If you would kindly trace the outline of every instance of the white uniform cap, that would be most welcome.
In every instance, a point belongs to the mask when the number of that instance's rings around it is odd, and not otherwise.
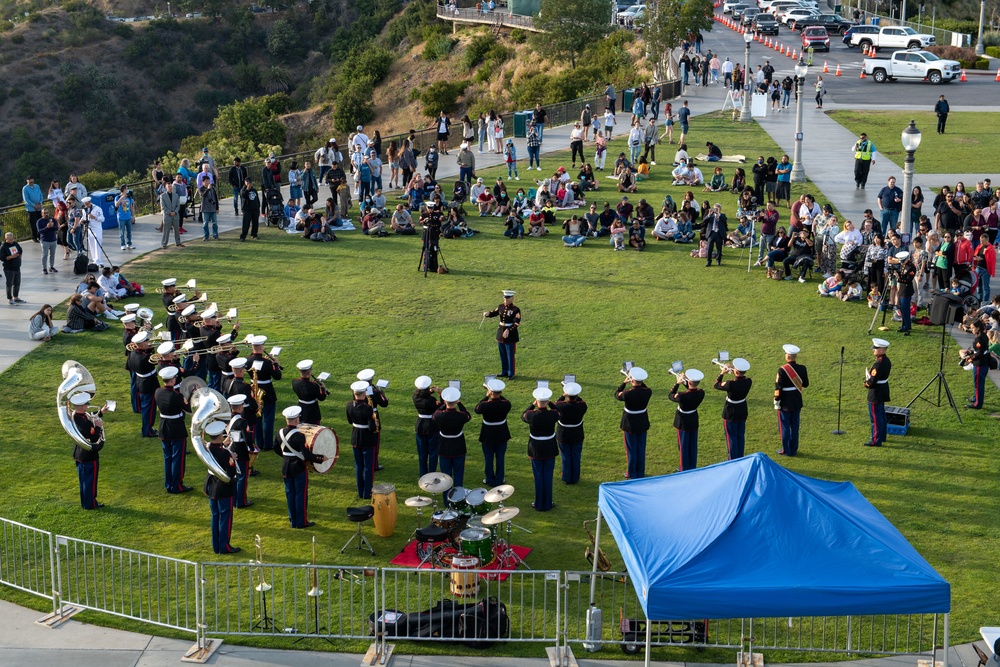
[[[376,373],[373,369],[368,368],[361,371],[357,373],[357,379],[362,381],[369,382],[373,379]]]
[[[158,373],[159,376],[165,380],[169,380],[175,378],[179,373],[178,368],[173,366],[168,366],[161,369]]]
[[[245,405],[248,397],[244,394],[236,394],[231,396],[227,400],[229,405],[235,407]]]
[[[516,296],[516,292],[513,290],[502,290],[502,293],[505,298],[510,297]]]
[[[791,355],[796,355],[800,352],[800,348],[794,345],[790,344],[786,344],[781,347],[785,353]]]
[[[887,348],[890,346],[890,342],[884,339],[876,338],[872,338],[872,348]]]
[[[168,341],[162,343],[157,347],[156,352],[161,355],[171,354],[174,350],[174,346],[173,343]]]
[[[217,344],[228,344],[232,342],[232,338],[231,334],[224,334],[226,335],[219,336],[217,340]]]
[[[248,361],[248,359],[244,357],[238,357],[230,360],[229,365],[231,369],[235,368],[237,369],[241,369],[245,367]]]
[[[178,294],[172,301],[173,304],[179,304],[185,302],[187,299],[185,294]]]
[[[567,396],[576,396],[580,394],[582,390],[581,385],[575,382],[569,382],[564,384],[563,388],[564,392]]]
[[[219,421],[213,421],[205,427],[204,432],[211,437],[216,437],[223,434],[226,430],[226,426],[223,422]]]
[[[175,286],[177,281],[176,278],[169,278],[162,281],[161,282],[162,286],[166,287]]]
[[[414,382],[415,388],[422,390],[430,387],[432,383],[432,378],[425,375],[423,375],[416,378]]]
[[[70,401],[73,405],[78,407],[89,403],[90,399],[90,395],[85,392],[79,392],[70,397]]]
[[[699,370],[695,369],[687,369],[684,373],[688,380],[695,382],[699,382],[704,379],[704,373]]]
[[[352,392],[357,393],[365,392],[369,388],[369,383],[366,381],[358,380],[350,385]]]
[[[282,416],[288,419],[296,419],[300,416],[302,411],[301,407],[297,406],[291,406],[282,410]]]
[[[86,196],[88,197],[84,197],[82,200],[83,203],[91,203],[92,199],[90,196]]]
[[[489,391],[496,392],[502,392],[505,388],[505,382],[495,378],[490,380],[486,384],[486,386]]]
[[[205,319],[216,318],[218,314],[218,309],[213,307],[208,309],[203,313],[202,317]]]
[[[193,304],[188,306],[182,311],[181,315],[185,317],[189,317],[193,315],[197,312],[197,307]]]
[[[129,303],[124,306],[125,313],[134,313],[140,308],[140,304],[136,303]]]
[[[737,371],[744,372],[748,371],[750,368],[750,363],[745,359],[741,358],[737,358],[733,360],[733,366]]]
[[[639,381],[644,381],[648,378],[648,374],[645,370],[640,367],[635,366],[628,372],[632,379]]]
[[[314,362],[310,359],[304,359],[296,364],[297,369],[301,371],[310,370],[312,367]]]
[[[267,341],[267,336],[261,335],[257,335],[250,337],[249,343],[253,346],[260,346],[264,345]]]
[[[539,401],[547,401],[551,398],[553,393],[552,390],[546,387],[540,387],[535,389],[532,393],[532,397]]]
[[[461,397],[460,391],[456,388],[452,387],[448,387],[443,390],[441,394],[442,399],[446,402],[451,403],[458,402]]]
[[[908,251],[902,251],[895,254],[895,258],[901,261],[904,261],[909,258],[910,254]]]
[[[134,322],[136,319],[136,315],[133,313],[129,313],[121,318],[122,323],[123,322]]]
[[[141,331],[133,337],[131,342],[138,344],[146,342],[149,338],[149,333],[146,331]]]

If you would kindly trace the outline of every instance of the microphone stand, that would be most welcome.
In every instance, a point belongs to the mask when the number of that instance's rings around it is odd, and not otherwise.
[[[844,435],[845,431],[841,429],[841,410],[842,392],[843,376],[844,354],[845,347],[842,345],[840,356],[840,377],[838,393],[838,410],[837,429],[831,432],[834,435]]]

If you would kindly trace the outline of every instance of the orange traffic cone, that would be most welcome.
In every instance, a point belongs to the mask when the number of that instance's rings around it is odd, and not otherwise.
[[[840,64],[838,64],[836,69],[835,76],[837,76],[837,77],[841,76],[841,69]],[[824,68],[824,72],[828,72],[826,68]]]
[[[827,61],[824,61],[823,73],[829,73],[829,69],[828,66]]]
[[[779,53],[782,55],[784,55],[785,54],[784,45],[781,45],[779,49]]]
[[[862,51],[862,55],[863,55],[867,57],[869,54],[868,48],[867,46],[863,46]]]
[[[967,80],[966,75],[966,71],[963,67],[961,74],[960,81],[962,82],[966,82]]]
[[[1000,68],[998,68],[997,73],[995,80],[996,82],[1000,82]]]
[[[793,50],[789,57],[793,59],[797,59],[797,51],[795,50]]]
[[[866,79],[865,68],[866,64],[863,60],[860,76],[859,79]]]

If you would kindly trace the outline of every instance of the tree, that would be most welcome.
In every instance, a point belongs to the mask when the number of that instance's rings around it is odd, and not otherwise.
[[[680,46],[689,33],[709,32],[714,24],[713,11],[713,0],[656,0],[647,6],[647,11],[639,21],[646,44],[648,57],[654,64],[654,78],[659,81],[669,76],[676,76],[675,64],[670,55]]]
[[[611,4],[606,0],[541,0],[539,15],[534,20],[534,25],[545,33],[537,38],[538,50],[570,56],[571,66],[575,68],[576,59],[588,47],[595,45],[611,31]]]
[[[287,113],[291,106],[289,97],[281,93],[238,101],[220,108],[213,126],[220,136],[236,141],[272,144],[282,144],[285,138],[286,128],[276,117],[280,114]]]
[[[365,125],[375,118],[374,106],[371,96],[371,82],[368,78],[349,82],[337,95],[335,99],[334,127],[340,132],[346,133],[352,131],[358,125]]]

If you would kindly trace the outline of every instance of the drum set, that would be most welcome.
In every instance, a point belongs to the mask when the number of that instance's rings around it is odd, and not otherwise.
[[[422,528],[424,508],[431,507],[431,526],[441,529],[434,533],[441,536],[437,541],[418,541],[417,556],[434,567],[453,570],[451,592],[460,597],[475,596],[478,592],[477,574],[462,571],[488,567],[499,570],[515,569],[519,566],[529,567],[511,546],[513,527],[529,532],[513,522],[520,509],[503,504],[516,492],[512,485],[504,484],[491,489],[456,487],[452,476],[435,471],[419,478],[418,487],[429,495],[406,498],[403,504],[417,510],[417,528],[412,536],[417,537]],[[444,500],[439,507],[438,496]]]

